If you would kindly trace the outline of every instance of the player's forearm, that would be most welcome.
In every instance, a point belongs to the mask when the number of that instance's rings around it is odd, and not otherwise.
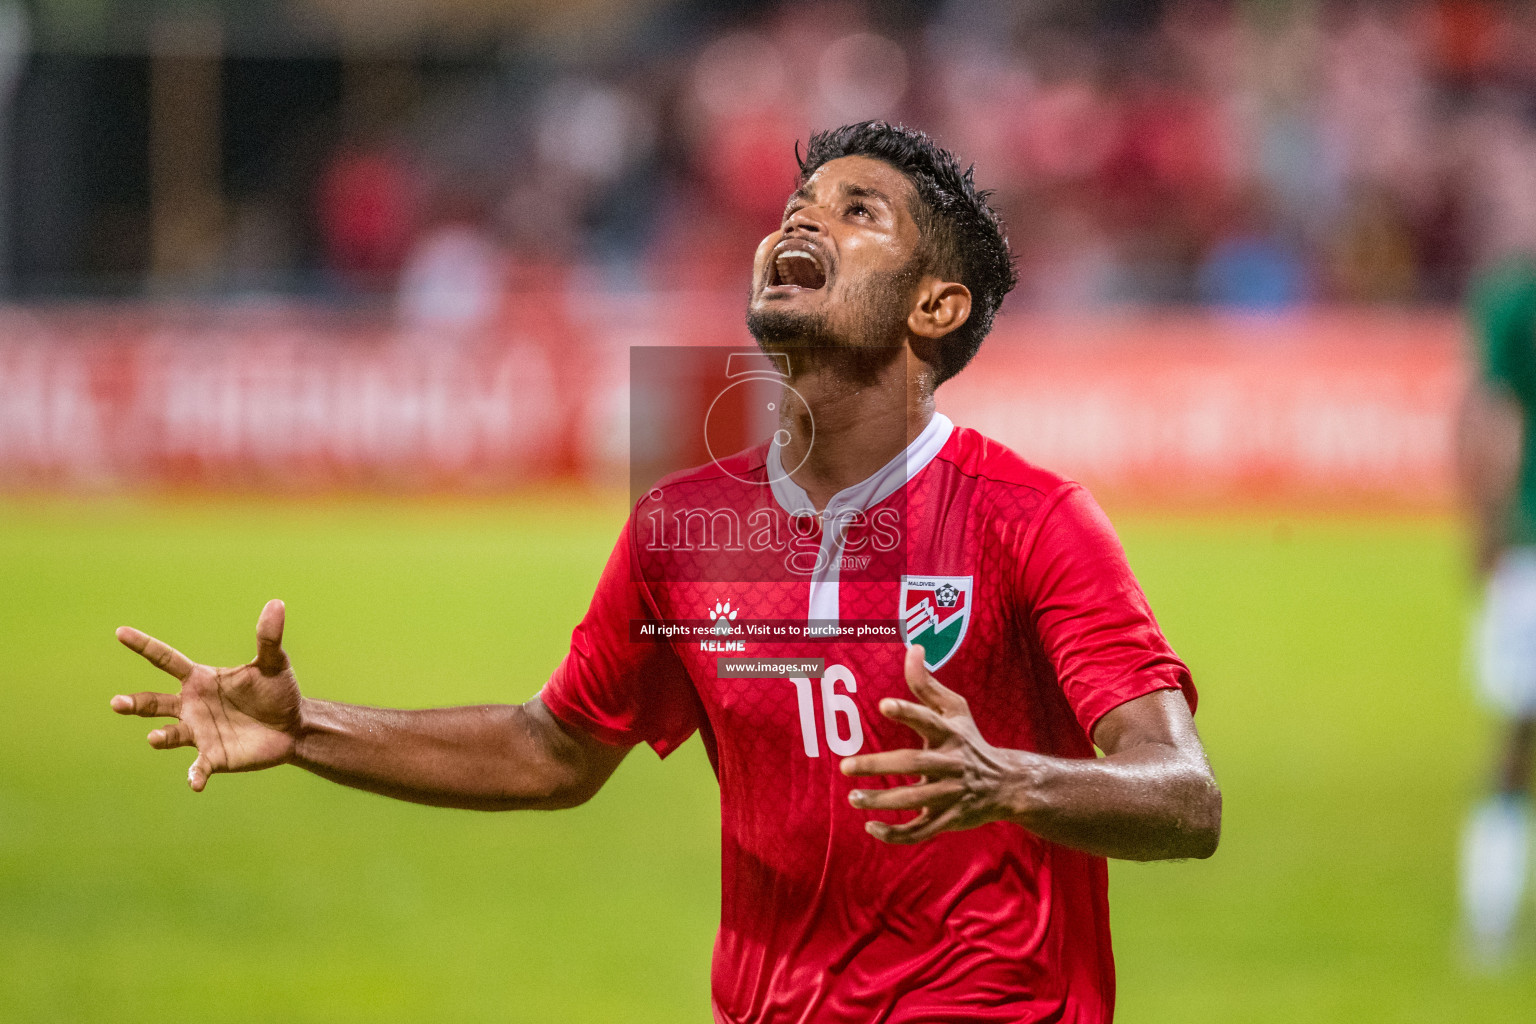
[[[1489,569],[1508,542],[1509,515],[1516,495],[1520,470],[1524,415],[1518,403],[1505,390],[1482,383],[1474,383],[1468,390],[1459,413],[1455,449],[1455,462],[1461,490],[1471,516],[1476,561],[1482,571]]]
[[[563,734],[540,705],[490,705],[418,710],[395,710],[304,699],[301,710],[301,725],[293,763],[334,782],[396,798],[430,805],[487,810],[566,807],[585,801],[597,787],[588,784],[580,746]]]
[[[1471,521],[1472,560],[1478,573],[1486,575],[1494,568],[1501,554],[1509,543],[1507,506],[1490,503],[1474,509]]]
[[[1467,503],[1475,558],[1478,569],[1484,572],[1491,568],[1500,553],[1509,543],[1510,516],[1514,501],[1514,484],[1505,480],[1494,480],[1484,477],[1467,486],[1464,497]]]
[[[1220,839],[1221,794],[1208,765],[1173,746],[1147,743],[1097,760],[1056,758],[1015,751],[1005,798],[1012,820],[1048,840],[1103,856],[1135,860],[1202,858],[1212,855]]]

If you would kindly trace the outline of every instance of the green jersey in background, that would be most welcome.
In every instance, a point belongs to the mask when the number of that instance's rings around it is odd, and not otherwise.
[[[1475,290],[1472,306],[1473,327],[1484,380],[1513,394],[1523,411],[1526,428],[1523,435],[1519,481],[1508,524],[1510,543],[1536,546],[1536,431],[1530,428],[1536,408],[1536,258],[1524,257],[1503,262],[1486,275]]]

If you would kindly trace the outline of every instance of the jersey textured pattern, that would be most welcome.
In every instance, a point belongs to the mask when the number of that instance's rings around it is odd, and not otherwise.
[[[764,447],[667,480],[638,504],[606,567],[589,611],[541,698],[560,720],[612,744],[650,743],[663,757],[698,730],[720,783],[722,823],[722,909],[712,973],[714,1016],[720,1024],[920,1022],[1109,1022],[1114,1000],[1105,861],[1044,840],[1009,822],[940,835],[917,846],[884,845],[863,831],[868,819],[903,821],[910,813],[856,811],[846,800],[851,788],[909,784],[912,778],[850,780],[837,771],[841,756],[921,745],[917,735],[877,713],[882,697],[911,697],[902,674],[903,643],[764,638],[732,632],[730,656],[708,641],[639,642],[631,623],[708,619],[727,600],[742,622],[807,618],[808,571],[821,539],[817,517],[789,515],[767,487]],[[1120,704],[1159,689],[1181,688],[1192,709],[1197,698],[1189,674],[1160,631],[1106,517],[1082,487],[1033,466],[974,431],[955,428],[935,457],[849,527],[843,549],[870,557],[842,563],[836,603],[841,620],[902,620],[903,580],[954,581],[939,603],[965,609],[969,621],[935,677],[967,698],[982,735],[995,745],[1065,757],[1092,758],[1091,730],[1100,717]],[[822,657],[822,679],[717,678],[717,657]],[[683,511],[722,509],[715,538],[696,515],[692,534],[675,528]]]

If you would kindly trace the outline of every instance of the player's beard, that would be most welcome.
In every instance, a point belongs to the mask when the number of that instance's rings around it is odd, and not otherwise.
[[[851,381],[873,381],[885,367],[903,354],[910,292],[920,273],[920,262],[916,256],[904,267],[889,274],[875,274],[850,286],[849,293],[840,308],[848,323],[835,326],[827,310],[813,312],[776,308],[760,309],[749,303],[745,323],[763,351],[790,353],[793,377],[810,368],[830,364]]]

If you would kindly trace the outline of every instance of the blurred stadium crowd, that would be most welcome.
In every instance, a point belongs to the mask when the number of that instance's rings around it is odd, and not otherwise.
[[[816,128],[873,116],[919,125],[974,162],[1008,223],[1022,274],[1014,309],[1079,311],[1121,305],[1205,304],[1267,311],[1314,303],[1443,303],[1458,300],[1478,266],[1536,240],[1536,5],[1514,0],[1099,0],[967,0],[894,4],[843,0],[787,0],[781,3],[660,3],[609,24],[599,46],[507,46],[448,67],[384,54],[363,88],[397,97],[333,117],[319,135],[294,124],[253,159],[298,171],[254,176],[227,204],[207,258],[179,280],[222,294],[307,292],[334,298],[393,295],[411,323],[475,325],[493,314],[504,292],[575,285],[585,289],[742,289],[749,252],[776,220],[794,177],[793,146]],[[224,148],[240,147],[240,102],[226,74]]]
[[[1115,304],[1203,303],[1270,310],[1313,301],[1399,302],[1455,300],[1475,266],[1536,237],[1536,5],[1479,0],[1255,5],[1199,0],[1085,16],[1063,5],[954,0],[923,16],[855,3],[790,3],[738,15],[674,53],[557,70],[529,97],[495,87],[430,101],[372,147],[339,149],[318,192],[329,261],[342,274],[398,272],[405,307],[412,317],[475,317],[496,280],[540,283],[583,266],[615,283],[665,287],[742,287],[747,253],[777,218],[793,176],[793,144],[813,128],[876,115],[920,125],[975,162],[1009,224],[1023,279],[1017,304],[1073,310]]]

